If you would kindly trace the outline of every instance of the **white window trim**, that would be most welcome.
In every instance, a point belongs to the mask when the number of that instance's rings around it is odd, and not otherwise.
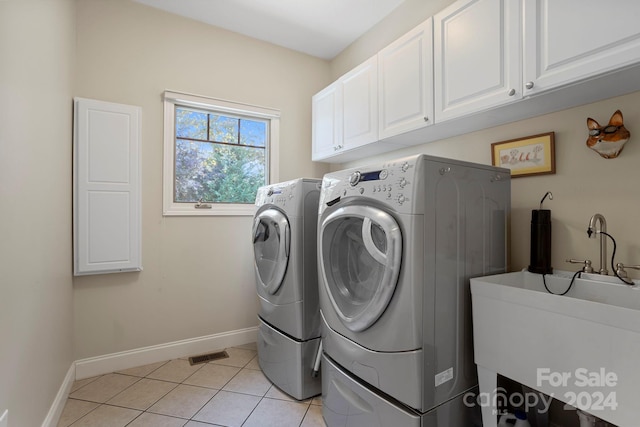
[[[258,208],[253,204],[212,204],[212,209],[195,209],[195,203],[174,203],[175,131],[175,104],[186,106],[251,116],[270,120],[269,133],[269,142],[266,157],[269,179],[269,183],[278,182],[279,158],[279,131],[280,111],[273,109],[190,94],[171,91],[165,91],[163,95],[164,111],[164,150],[163,173],[163,216],[253,216]]]

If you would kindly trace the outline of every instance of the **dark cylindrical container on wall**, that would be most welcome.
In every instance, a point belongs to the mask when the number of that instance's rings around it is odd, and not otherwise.
[[[538,210],[532,210],[531,229],[530,256],[530,264],[527,271],[539,274],[551,274],[553,270],[551,266],[551,210],[540,209]]]

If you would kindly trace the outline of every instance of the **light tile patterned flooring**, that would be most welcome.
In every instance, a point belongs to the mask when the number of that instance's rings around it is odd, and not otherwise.
[[[298,401],[283,393],[266,378],[259,368],[255,343],[226,349],[229,358],[191,366],[188,359],[177,359],[139,367],[74,382],[58,427],[192,427],[223,426],[236,427],[326,427],[321,415],[321,396],[303,401]]]

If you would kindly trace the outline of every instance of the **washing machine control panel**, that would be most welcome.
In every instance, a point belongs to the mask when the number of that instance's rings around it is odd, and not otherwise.
[[[267,204],[272,204],[277,206],[284,207],[292,203],[291,201],[295,198],[298,193],[298,188],[301,184],[296,180],[286,182],[263,187],[258,190],[255,205],[260,206]]]
[[[391,205],[396,209],[402,211],[409,210],[413,195],[414,174],[416,165],[415,157],[386,162],[377,166],[357,168],[326,174],[323,186],[323,193],[321,197],[321,204],[336,202],[342,198],[353,196],[364,196],[378,200]]]
[[[294,197],[294,192],[295,188],[284,186],[269,186],[259,190],[256,199],[256,205],[260,206],[268,203],[269,204],[284,205],[290,199]]]

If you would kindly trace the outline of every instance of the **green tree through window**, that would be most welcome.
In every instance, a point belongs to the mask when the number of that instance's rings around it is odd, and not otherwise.
[[[174,202],[181,203],[194,203],[200,201],[214,203],[248,204],[254,202],[256,192],[259,187],[266,184],[266,150],[268,146],[269,124],[267,120],[222,114],[175,105],[175,169]]]

